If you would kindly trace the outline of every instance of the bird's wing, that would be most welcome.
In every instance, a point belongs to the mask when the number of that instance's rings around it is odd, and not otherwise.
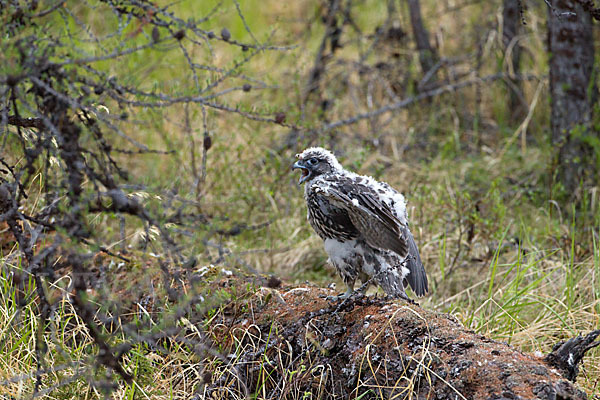
[[[406,279],[417,296],[424,296],[428,291],[428,282],[425,270],[420,257],[418,248],[403,216],[397,215],[399,211],[383,199],[398,193],[386,184],[381,186],[386,190],[383,194],[378,192],[381,187],[374,188],[347,178],[339,178],[329,182],[319,189],[320,195],[326,197],[329,202],[347,211],[349,217],[355,227],[364,237],[368,244],[374,247],[393,251],[401,257],[405,258],[405,266],[409,271]]]
[[[409,249],[409,243],[404,234],[405,226],[395,214],[388,204],[381,200],[376,191],[366,185],[358,184],[349,180],[341,180],[328,185],[324,185],[318,190],[320,195],[324,196],[333,204],[347,211],[350,219],[357,229],[365,238],[368,244],[374,247],[393,251],[402,257],[407,256]]]

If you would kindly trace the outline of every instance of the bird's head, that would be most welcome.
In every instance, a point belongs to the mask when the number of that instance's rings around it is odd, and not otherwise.
[[[299,184],[313,179],[321,175],[330,173],[336,171],[342,170],[342,167],[333,154],[328,150],[318,147],[313,147],[305,150],[302,153],[296,154],[297,162],[293,164],[292,169],[299,169],[303,172],[298,182]]]

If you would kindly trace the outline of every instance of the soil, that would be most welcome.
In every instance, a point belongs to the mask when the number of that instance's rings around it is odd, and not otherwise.
[[[585,399],[586,395],[540,357],[525,353],[466,329],[451,315],[432,312],[401,300],[359,296],[344,302],[327,300],[334,292],[328,289],[306,286],[295,287],[285,286],[276,288],[260,287],[254,295],[231,303],[222,311],[222,321],[211,332],[215,345],[229,353],[229,363],[214,371],[210,388],[216,394],[226,387],[229,392],[236,386],[240,392],[252,393],[263,392],[270,398],[294,398],[291,393],[311,393],[313,398],[336,399],[358,398],[369,399]],[[233,277],[220,282],[222,288],[238,294],[244,291],[238,279]]]

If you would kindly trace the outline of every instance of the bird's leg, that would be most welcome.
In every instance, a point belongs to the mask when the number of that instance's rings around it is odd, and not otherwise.
[[[395,294],[396,295],[391,295],[387,294],[384,298],[384,300],[392,300],[401,299],[413,305],[419,305],[415,301],[407,296],[404,290],[401,290],[403,291]]]
[[[371,283],[372,279],[373,278],[370,278],[362,282],[362,284],[356,291],[356,292],[362,294],[360,295],[365,295]]]
[[[406,301],[410,304],[414,305],[418,305],[418,303],[412,299],[407,296],[405,292],[404,292],[398,297]]]
[[[351,296],[354,292],[354,290],[352,289],[348,289],[346,292],[339,295],[329,296],[326,297],[326,300],[334,302],[336,302],[340,300],[345,300]]]
[[[327,296],[326,300],[330,301],[334,301],[345,300],[351,296],[354,292],[354,282],[346,282],[347,289],[345,293],[339,295],[333,296]]]

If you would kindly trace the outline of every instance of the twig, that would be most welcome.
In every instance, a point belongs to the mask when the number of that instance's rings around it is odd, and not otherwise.
[[[490,75],[475,79],[468,79],[464,81],[453,84],[448,84],[432,90],[425,92],[419,94],[379,108],[369,112],[356,115],[352,117],[327,124],[315,130],[316,133],[321,133],[335,129],[339,127],[356,123],[364,119],[372,118],[390,112],[405,108],[415,103],[429,98],[436,97],[442,94],[452,92],[479,83],[490,82],[506,78],[506,74],[500,73]],[[516,78],[527,79],[539,79],[536,75],[527,75],[521,74]]]
[[[560,19],[560,18],[565,17],[574,16],[578,15],[574,12],[569,11],[563,12],[558,12],[555,7],[553,7],[549,0],[544,0],[544,1],[555,16]]]

